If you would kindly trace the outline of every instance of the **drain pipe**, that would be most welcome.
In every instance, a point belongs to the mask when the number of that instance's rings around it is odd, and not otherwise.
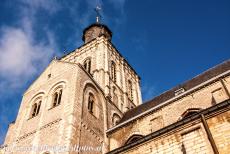
[[[211,145],[213,150],[214,154],[219,154],[216,144],[213,137],[209,128],[206,120],[205,119],[204,115],[202,113],[201,115],[201,120],[206,132]]]
[[[224,82],[224,79],[220,79],[220,81],[224,89],[224,90],[226,93],[228,97],[229,98],[230,98],[230,94]]]

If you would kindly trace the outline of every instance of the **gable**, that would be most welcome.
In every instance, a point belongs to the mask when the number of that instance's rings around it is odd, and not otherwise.
[[[46,83],[50,81],[48,80],[54,79],[61,75],[67,74],[72,75],[74,71],[77,71],[78,65],[73,63],[64,62],[57,60],[53,60],[46,68],[38,77],[39,78],[35,79],[28,89],[25,91],[24,95],[30,91],[39,87],[45,84],[48,84]]]

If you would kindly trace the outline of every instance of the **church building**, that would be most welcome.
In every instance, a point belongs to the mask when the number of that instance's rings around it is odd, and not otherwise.
[[[112,38],[112,32],[108,27],[98,21],[84,29],[82,38],[85,44],[60,58],[54,58],[46,68],[24,93],[17,117],[14,123],[9,124],[9,126],[5,141],[0,151],[4,154],[54,154],[56,151],[48,148],[44,149],[27,151],[18,150],[17,147],[37,147],[45,145],[49,147],[61,146],[72,147],[68,150],[55,153],[71,154],[82,153],[109,154],[230,154],[230,59],[181,84],[163,93],[147,102],[142,102],[140,83],[140,77],[111,42]],[[70,149],[77,146],[77,151]],[[10,147],[15,147],[11,152]]]

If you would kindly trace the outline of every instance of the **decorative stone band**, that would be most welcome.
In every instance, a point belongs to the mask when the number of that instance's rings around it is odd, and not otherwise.
[[[63,119],[60,118],[58,119],[57,119],[47,124],[46,124],[38,129],[39,130],[46,129],[44,128],[50,127],[55,124],[61,121]],[[27,137],[32,135],[36,133],[38,131],[36,130],[33,131],[28,133],[20,137],[16,140],[16,142],[20,142],[19,141],[24,139],[27,138]]]

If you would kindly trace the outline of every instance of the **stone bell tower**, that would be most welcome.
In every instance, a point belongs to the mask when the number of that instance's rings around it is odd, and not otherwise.
[[[111,30],[105,25],[99,22],[99,17],[97,17],[97,22],[92,24],[84,29],[82,38],[84,42],[82,46],[58,59],[54,59],[34,82],[30,86],[24,93],[19,111],[15,122],[9,125],[8,132],[5,141],[5,145],[9,146],[40,146],[44,145],[53,146],[80,146],[97,147],[102,146],[102,151],[97,153],[104,153],[108,151],[109,143],[106,134],[106,130],[116,125],[126,111],[129,110],[142,103],[140,88],[140,78],[134,70],[111,42],[112,36]],[[52,148],[40,152],[44,153],[53,153]],[[66,154],[75,153],[66,150]],[[15,151],[13,153],[19,154],[21,152]]]

